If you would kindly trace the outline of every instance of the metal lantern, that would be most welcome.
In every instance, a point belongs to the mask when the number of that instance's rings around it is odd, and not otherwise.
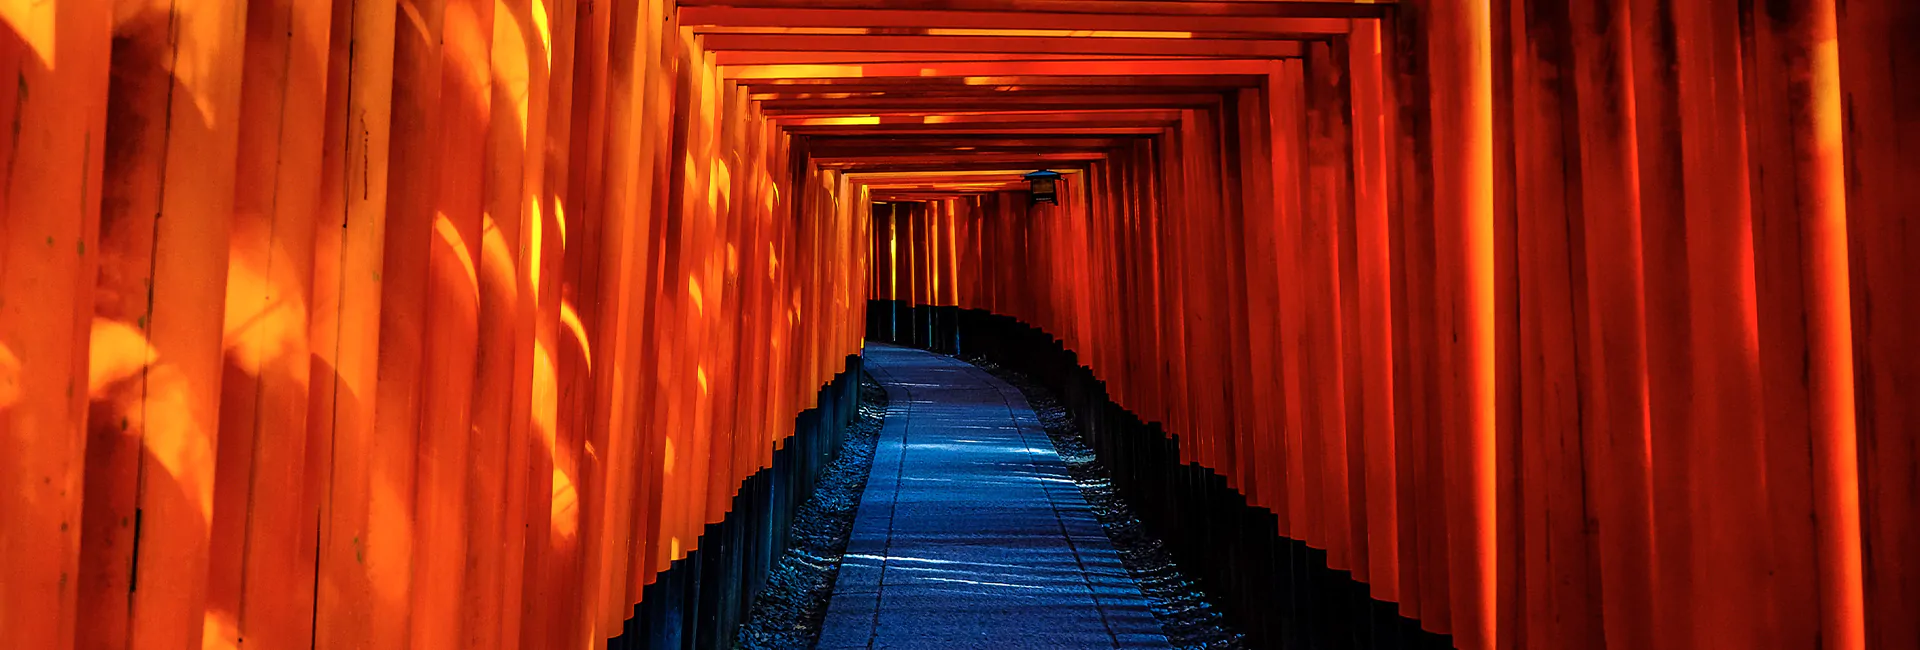
[[[1031,201],[1034,205],[1043,202],[1057,205],[1057,191],[1058,180],[1063,176],[1055,171],[1042,170],[1023,175],[1029,183]]]

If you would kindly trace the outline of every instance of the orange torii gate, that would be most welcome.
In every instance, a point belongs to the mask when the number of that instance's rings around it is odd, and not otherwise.
[[[1175,459],[1219,476],[1222,488],[1383,607],[1464,648],[1920,647],[1920,494],[1915,493],[1920,287],[1906,263],[1920,247],[1912,74],[1920,6],[1901,0],[1399,0],[614,0],[176,0],[167,4],[58,0],[0,4],[0,161],[0,640],[22,647],[587,647],[617,636],[693,646],[723,638],[759,567],[739,541],[772,530],[831,445],[862,334],[963,350],[972,336],[1033,328],[1118,412],[1179,440]],[[1060,206],[1028,206],[1018,178],[1040,167],[1066,172]],[[863,297],[915,318],[880,330]],[[652,624],[689,611],[714,615],[686,631]],[[1247,618],[1258,618],[1267,586],[1245,585]]]

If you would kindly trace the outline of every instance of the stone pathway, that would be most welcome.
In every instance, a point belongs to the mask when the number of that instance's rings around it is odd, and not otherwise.
[[[891,403],[818,647],[823,648],[994,648],[1168,648],[1160,627],[1019,390],[963,361],[913,349],[869,343],[866,350],[866,370],[886,388]]]

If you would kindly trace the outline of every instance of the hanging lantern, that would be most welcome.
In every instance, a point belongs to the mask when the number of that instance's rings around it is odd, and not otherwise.
[[[1057,196],[1057,189],[1058,181],[1063,175],[1052,171],[1042,170],[1023,175],[1029,183],[1031,201],[1034,205],[1043,202],[1058,205]]]

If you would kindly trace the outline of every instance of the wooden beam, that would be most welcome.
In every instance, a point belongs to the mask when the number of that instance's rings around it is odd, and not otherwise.
[[[1029,152],[1000,154],[983,154],[971,152],[953,152],[944,158],[974,162],[995,163],[1003,165],[1016,164],[1023,166],[1042,166],[1049,162],[1085,162],[1105,159],[1107,154],[1095,152],[1065,153],[1047,153],[1041,154]],[[917,154],[832,158],[816,158],[816,162],[827,168],[848,168],[862,166],[876,166],[907,165],[940,160],[942,156],[934,155],[935,151]]]
[[[1171,110],[1103,109],[1096,110],[977,113],[954,113],[907,116],[903,115],[832,117],[783,117],[773,119],[776,124],[791,127],[861,125],[968,124],[974,123],[997,124],[1005,123],[1028,124],[1051,124],[1056,123],[1089,124],[1144,121],[1171,122],[1180,119],[1180,112]]]
[[[785,78],[777,76],[739,80],[740,85],[750,88],[751,99],[768,99],[767,94],[824,93],[893,93],[917,97],[1044,91],[1052,93],[1107,94],[1134,93],[1149,89],[1165,92],[1217,92],[1254,87],[1264,81],[1264,75],[1229,74],[1217,75],[1192,74],[1183,75],[1137,76],[1127,80],[1125,85],[1116,85],[1111,75],[1059,76],[1031,76],[1009,75],[962,77],[836,77],[832,76]]]
[[[882,98],[864,97],[821,99],[781,99],[762,101],[761,108],[766,115],[911,114],[970,111],[985,101],[995,109],[1006,111],[1030,111],[1035,110],[1141,108],[1156,109],[1200,108],[1219,104],[1221,95],[1210,93],[1190,94],[1144,94],[1089,96],[1020,95],[1008,96],[944,97],[921,98],[917,97]]]
[[[922,52],[909,54],[904,53],[859,51],[768,51],[737,50],[714,52],[717,63],[724,66],[757,65],[797,65],[892,63],[935,63],[1013,61],[1031,60],[1042,61],[1086,61],[1135,59],[1139,57],[1125,55],[1071,54]],[[1216,57],[1169,57],[1158,58],[1220,58]]]
[[[701,36],[704,46],[715,51],[774,51],[797,52],[837,51],[855,52],[1031,54],[1169,56],[1197,56],[1247,58],[1290,58],[1301,56],[1301,44],[1291,40],[1208,39],[1186,38],[1117,38],[1024,36],[870,35],[806,34],[749,34],[712,33]]]
[[[1272,62],[1258,59],[1237,59],[1196,61],[1143,59],[1090,62],[1029,61],[935,64],[809,65],[727,66],[721,69],[727,79],[747,80],[862,79],[885,78],[908,78],[924,84],[929,78],[950,77],[966,79],[964,83],[979,85],[999,85],[999,77],[1114,77],[1255,75],[1264,73]]]
[[[1380,18],[1394,2],[1366,3],[1330,0],[1326,1],[1303,0],[1280,2],[1152,0],[948,0],[941,3],[941,10],[964,12],[992,12],[1038,14],[1056,13],[1069,14],[1183,16]],[[697,7],[725,7],[749,9],[854,9],[872,11],[924,10],[925,3],[919,0],[680,0],[678,4],[682,13]]]
[[[818,6],[800,7],[682,6],[679,12],[681,25],[699,30],[708,26],[820,27],[825,28],[917,28],[934,27],[956,29],[1065,29],[1108,31],[1180,32],[1241,32],[1308,35],[1345,34],[1348,30],[1348,17],[1149,13],[1074,13],[1070,12],[827,8]],[[1099,5],[1145,5],[1170,11],[1195,3],[1147,3],[1103,2]]]
[[[916,125],[828,127],[805,127],[799,131],[802,135],[853,136],[927,135],[963,136],[968,135],[1056,135],[1106,136],[1133,135],[1158,135],[1165,132],[1166,125],[1117,125],[1093,127],[1074,126],[1062,127],[1043,125]]]

